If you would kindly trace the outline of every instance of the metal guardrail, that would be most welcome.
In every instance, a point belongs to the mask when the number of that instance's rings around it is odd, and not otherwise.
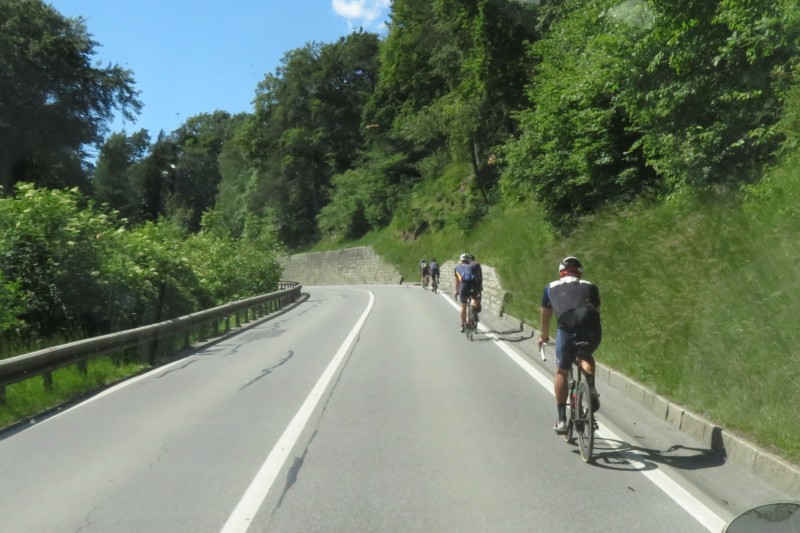
[[[298,283],[281,281],[277,292],[241,300],[181,317],[150,325],[56,346],[0,360],[0,403],[5,402],[5,386],[42,375],[46,388],[52,385],[52,370],[75,364],[85,370],[88,360],[94,357],[118,353],[136,346],[140,358],[152,365],[190,347],[192,336],[205,340],[230,330],[230,319],[234,319],[236,328],[248,321],[269,314],[300,298],[302,286]],[[221,324],[224,328],[222,332],[218,331]]]

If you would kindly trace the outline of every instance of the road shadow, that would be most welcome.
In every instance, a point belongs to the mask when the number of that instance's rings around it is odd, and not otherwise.
[[[696,470],[719,467],[726,463],[726,456],[723,450],[711,448],[698,448],[675,444],[664,450],[650,448],[634,445],[624,441],[600,438],[595,434],[592,464],[600,468],[623,471],[646,471],[655,470],[661,465],[683,470]],[[577,441],[574,441],[575,453],[579,453]]]
[[[509,329],[500,331],[493,329],[489,329],[485,331],[479,330],[473,340],[482,341],[493,341],[498,340],[515,343],[533,339],[535,331],[534,333],[532,330],[530,334],[526,334],[522,328],[517,329]],[[487,336],[491,334],[496,338]]]

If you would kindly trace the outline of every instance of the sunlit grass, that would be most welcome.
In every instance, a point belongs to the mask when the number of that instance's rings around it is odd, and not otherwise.
[[[0,427],[6,427],[44,412],[82,395],[105,387],[142,371],[146,366],[137,361],[130,361],[116,365],[111,357],[99,357],[89,361],[85,375],[75,366],[63,368],[53,372],[53,386],[49,390],[45,388],[43,378],[39,376],[6,386],[6,403],[0,406]]]

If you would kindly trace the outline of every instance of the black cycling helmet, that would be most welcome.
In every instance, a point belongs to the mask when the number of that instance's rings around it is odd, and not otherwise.
[[[571,271],[575,271],[579,273],[583,273],[583,265],[576,257],[570,256],[563,259],[559,265],[558,272]]]
[[[468,254],[471,261],[475,261],[475,256],[472,254]]]

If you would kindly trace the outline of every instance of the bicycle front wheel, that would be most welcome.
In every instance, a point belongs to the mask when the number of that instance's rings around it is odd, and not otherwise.
[[[473,339],[473,335],[475,326],[474,319],[473,311],[470,303],[468,303],[467,314],[467,323],[465,329],[468,338],[471,342]]]
[[[579,385],[577,393],[576,417],[575,428],[578,434],[579,445],[581,456],[584,462],[589,462],[592,458],[594,439],[594,428],[595,422],[592,407],[590,388],[587,382],[584,380]]]

